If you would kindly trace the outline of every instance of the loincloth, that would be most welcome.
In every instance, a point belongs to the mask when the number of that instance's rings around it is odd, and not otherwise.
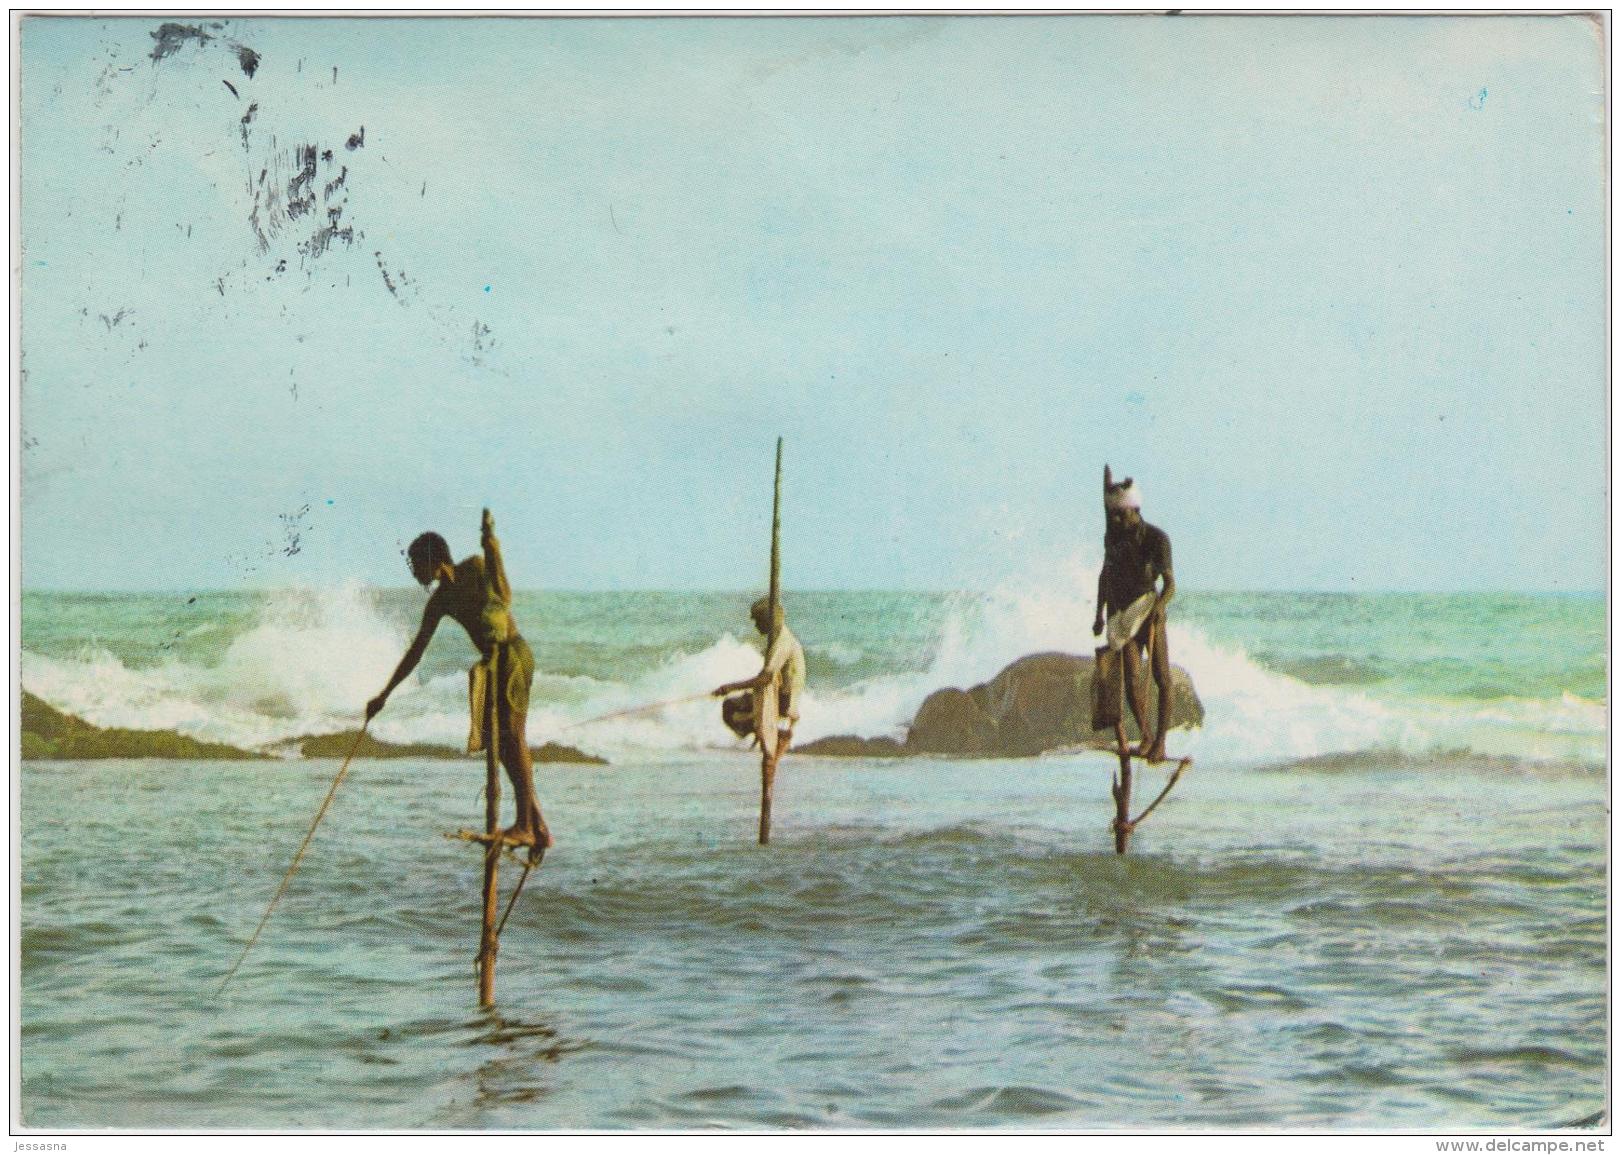
[[[1146,626],[1158,596],[1151,592],[1140,596],[1124,609],[1110,615],[1107,622],[1106,641],[1110,650],[1118,651],[1135,638],[1140,644],[1147,644],[1149,640]]]
[[[1095,731],[1111,729],[1123,720],[1122,697],[1125,690],[1125,646],[1132,645],[1147,647],[1154,670],[1168,669],[1167,643],[1163,627],[1158,628],[1151,612],[1155,594],[1145,594],[1120,613],[1110,616],[1107,628],[1107,645],[1096,648],[1092,680],[1092,726]],[[1146,692],[1147,667],[1139,667],[1137,674],[1138,693]]]
[[[497,668],[496,676],[503,684],[504,691],[496,700],[498,730],[503,733],[510,732],[518,721],[526,719],[534,670],[533,653],[522,637],[515,635],[506,642],[497,644],[492,656]],[[466,752],[475,753],[485,749],[486,710],[490,667],[489,661],[481,661],[468,668],[470,725]]]

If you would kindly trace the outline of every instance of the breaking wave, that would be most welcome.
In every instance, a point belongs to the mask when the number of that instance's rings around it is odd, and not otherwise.
[[[21,652],[22,684],[49,704],[100,726],[169,731],[204,740],[260,750],[292,737],[350,729],[403,653],[414,623],[389,612],[379,591],[347,586],[337,590],[284,590],[265,594],[252,615],[208,652],[132,665],[92,640],[72,652]],[[1257,765],[1367,751],[1389,751],[1408,756],[1459,750],[1518,759],[1603,765],[1607,738],[1606,703],[1565,691],[1556,696],[1427,697],[1389,688],[1364,661],[1319,656],[1291,674],[1288,661],[1256,660],[1240,645],[1214,639],[1190,614],[1174,609],[1169,629],[1173,661],[1187,669],[1205,705],[1204,729],[1179,736],[1176,746],[1200,757]],[[914,669],[864,675],[886,638],[819,642],[814,618],[794,622],[808,649],[811,675],[797,736],[802,742],[834,734],[901,737],[920,704],[934,689],[982,683],[1018,657],[1043,650],[1090,654],[1097,565],[1077,558],[985,593],[937,599],[932,633]],[[529,721],[531,742],[561,741],[596,752],[642,755],[743,748],[719,725],[715,701],[695,695],[758,671],[759,651],[754,642],[718,629],[706,645],[673,645],[644,663],[645,638],[627,639],[620,650],[637,658],[594,673],[537,671]],[[432,661],[401,685],[371,730],[385,741],[460,744],[467,732],[465,668]],[[599,641],[611,647],[615,622],[604,614]],[[660,709],[598,720],[656,702],[674,702]]]

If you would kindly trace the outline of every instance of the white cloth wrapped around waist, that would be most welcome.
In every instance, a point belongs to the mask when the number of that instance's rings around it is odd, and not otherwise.
[[[1110,649],[1120,651],[1135,636],[1152,611],[1157,599],[1157,594],[1150,592],[1141,596],[1124,609],[1110,615],[1107,620],[1106,640]]]

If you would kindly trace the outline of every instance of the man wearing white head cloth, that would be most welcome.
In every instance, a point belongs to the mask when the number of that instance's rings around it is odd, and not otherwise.
[[[1107,464],[1104,471],[1105,510],[1107,521],[1104,562],[1099,577],[1094,636],[1107,631],[1108,647],[1122,654],[1126,696],[1143,740],[1135,752],[1153,763],[1165,760],[1165,736],[1171,716],[1172,679],[1165,628],[1165,607],[1176,593],[1169,538],[1163,531],[1141,519],[1141,495],[1131,477],[1116,486]],[[1149,728],[1139,683],[1141,652],[1147,649],[1158,694],[1158,727]]]

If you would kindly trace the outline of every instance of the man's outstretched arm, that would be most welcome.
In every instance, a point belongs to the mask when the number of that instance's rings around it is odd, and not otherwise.
[[[435,601],[430,599],[429,605],[425,608],[423,618],[416,636],[395,670],[384,690],[367,704],[366,717],[368,721],[381,711],[393,690],[416,668],[425,652],[442,615]]]

